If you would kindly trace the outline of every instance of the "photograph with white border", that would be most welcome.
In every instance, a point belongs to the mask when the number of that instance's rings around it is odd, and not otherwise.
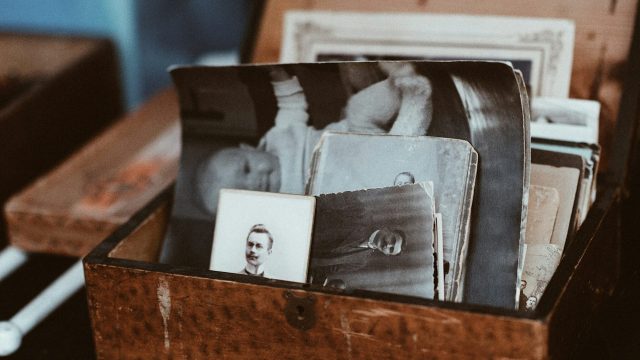
[[[599,130],[599,118],[601,106],[598,101],[577,99],[538,97],[531,100],[531,134],[532,138],[536,138],[594,144],[598,144]]]
[[[230,189],[220,190],[219,206],[220,210],[217,215],[211,257],[210,270],[221,271],[295,282],[306,282],[315,207],[315,198],[310,196],[293,195]]]

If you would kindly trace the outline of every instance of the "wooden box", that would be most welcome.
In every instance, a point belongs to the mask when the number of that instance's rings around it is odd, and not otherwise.
[[[103,39],[0,33],[0,76],[3,80],[2,104],[0,104],[0,183],[0,204],[4,204],[10,196],[50,169],[102,129],[123,112],[118,65],[114,46],[110,41]],[[4,221],[0,221],[0,247],[4,242],[5,226]],[[10,84],[14,90],[7,90]]]
[[[566,248],[564,256],[536,310],[530,313],[464,304],[449,303],[361,291],[330,290],[322,287],[156,263],[168,220],[171,188],[156,198],[98,246],[84,260],[86,284],[98,358],[280,358],[285,359],[324,358],[505,358],[532,359],[565,358],[579,354],[589,340],[587,335],[606,302],[614,292],[621,276],[620,206],[629,151],[637,121],[640,75],[639,58],[639,27],[633,28],[638,1],[597,2],[565,1],[560,2],[544,1],[523,4],[510,1],[483,1],[463,4],[444,1],[351,2],[329,1],[284,1],[267,3],[264,18],[273,20],[262,24],[253,59],[272,62],[277,55],[279,21],[285,8],[331,8],[343,10],[429,11],[564,17],[576,19],[577,33],[572,93],[576,97],[600,99],[607,108],[603,116],[603,133],[615,147],[604,145],[610,161],[600,176],[598,198],[573,242]],[[636,38],[629,51],[633,31]],[[623,66],[630,55],[629,66]],[[624,68],[624,76],[616,73]]]
[[[597,202],[559,267],[534,313],[521,312],[357,291],[349,293],[330,291],[320,287],[211,271],[155,264],[168,217],[169,192],[158,198],[92,251],[85,259],[85,279],[98,359],[118,358],[137,359],[150,358],[275,358],[288,359],[311,358],[515,358],[523,359],[565,358],[584,345],[581,341],[603,302],[613,292],[618,276],[619,240],[616,236],[619,218],[617,190],[605,185]]]
[[[121,118],[59,166],[11,198],[4,207],[10,243],[30,252],[41,252],[79,257],[85,255],[165,188],[174,181],[177,172],[180,144],[177,99],[172,89],[166,89],[135,111]]]

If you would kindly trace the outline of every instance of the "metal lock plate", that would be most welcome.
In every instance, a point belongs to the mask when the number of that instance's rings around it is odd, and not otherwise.
[[[302,330],[306,330],[310,329],[314,326],[316,321],[315,310],[315,298],[311,295],[299,297],[290,291],[286,291],[284,294],[286,301],[284,312],[288,323],[295,328]]]

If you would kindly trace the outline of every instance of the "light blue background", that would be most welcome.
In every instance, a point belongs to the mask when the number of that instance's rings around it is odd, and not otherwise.
[[[169,65],[193,63],[197,58],[206,53],[237,51],[241,44],[250,14],[251,0],[182,0],[178,1],[164,0],[0,0],[0,31],[98,36],[111,38],[118,48],[125,96],[128,108],[132,108],[160,89],[170,84],[170,78],[166,70]]]

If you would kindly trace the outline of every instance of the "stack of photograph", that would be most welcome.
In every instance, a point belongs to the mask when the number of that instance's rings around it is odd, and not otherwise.
[[[384,18],[416,31],[425,23],[424,38],[440,39],[407,46],[399,34],[367,31],[367,24],[376,24],[375,14],[294,11],[286,15],[281,59],[288,64],[223,67],[177,66],[170,71],[180,98],[182,133],[182,154],[172,213],[161,259],[163,263],[204,268],[247,276],[305,283],[331,291],[367,291],[532,311],[595,199],[596,180],[600,151],[598,136],[599,102],[568,99],[575,25],[567,20],[397,14]],[[505,35],[496,24],[517,24],[522,33]],[[473,33],[478,41],[471,52],[459,41]],[[552,42],[526,35],[546,31],[557,35]],[[466,34],[443,31],[464,21]]]

